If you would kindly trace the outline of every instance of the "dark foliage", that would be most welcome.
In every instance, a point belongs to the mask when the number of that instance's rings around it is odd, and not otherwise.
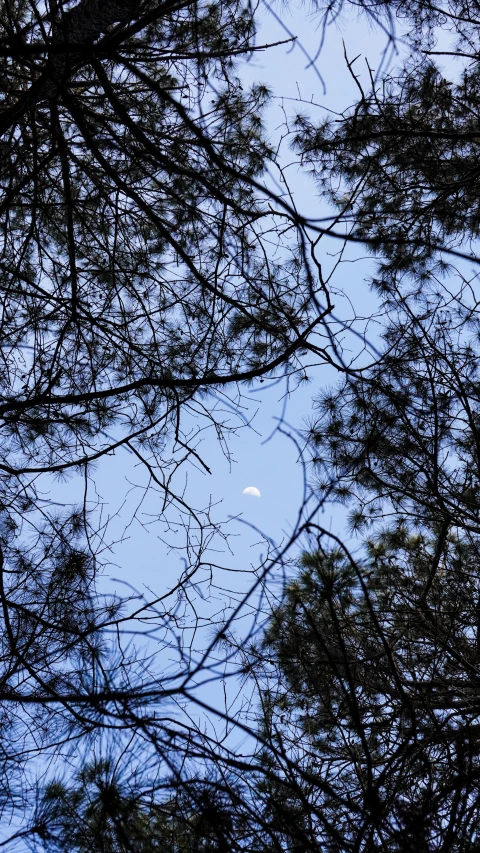
[[[468,323],[441,311],[425,290],[423,299],[407,299],[393,312],[385,335],[385,356],[375,366],[322,396],[311,434],[319,497],[333,496],[351,508],[350,521],[355,536],[349,548],[337,537],[334,548],[327,542],[332,536],[320,524],[310,526],[317,547],[304,555],[302,573],[288,585],[282,603],[275,609],[257,667],[265,704],[264,733],[276,752],[264,751],[268,767],[277,765],[279,744],[289,759],[278,782],[267,785],[272,821],[288,844],[291,837],[298,849],[361,850],[474,850],[478,842],[480,707],[478,703],[480,631],[478,402],[475,349],[478,333],[468,341]]]
[[[54,755],[60,762],[89,750],[96,737],[141,739],[171,773],[189,751],[201,761],[213,746],[187,717],[180,726],[182,707],[207,665],[208,655],[192,663],[192,647],[183,643],[182,629],[195,625],[193,574],[212,571],[205,550],[219,530],[207,507],[195,510],[172,478],[180,466],[193,462],[209,470],[196,449],[198,435],[210,424],[222,445],[230,429],[209,391],[234,395],[239,382],[273,374],[278,367],[293,374],[300,369],[299,352],[310,348],[309,334],[328,317],[329,295],[307,257],[307,237],[295,211],[262,184],[265,168],[276,161],[264,131],[262,113],[269,94],[261,84],[246,90],[235,73],[235,58],[255,52],[255,9],[247,3],[140,0],[6,0],[0,7],[0,551],[1,654],[0,813],[30,807],[37,774],[43,774]],[[184,572],[170,596],[118,598],[106,595],[99,579],[111,545],[92,465],[123,448],[143,467],[147,486],[159,492],[157,519],[167,531],[181,531]],[[54,480],[77,475],[78,499],[58,510]],[[160,654],[151,660],[146,632]],[[320,287],[324,306],[315,297]]]
[[[402,66],[378,77],[368,63],[368,57],[345,58],[360,96],[348,110],[317,123],[307,114],[297,116],[294,145],[315,176],[322,192],[337,208],[336,224],[347,222],[350,237],[367,243],[387,264],[390,275],[409,269],[419,279],[442,248],[468,254],[479,234],[478,161],[479,122],[478,105],[478,43],[480,27],[479,4],[447,3],[444,10],[431,3],[364,3],[350,5],[365,7],[371,15],[395,14],[401,22],[405,39],[410,42],[410,54]],[[450,50],[436,50],[438,32],[451,37]],[[447,63],[448,72],[438,64],[436,53]],[[449,57],[462,61],[460,66]]]
[[[276,767],[277,781],[262,786],[268,797],[270,818],[279,841],[289,849],[394,851],[421,850],[473,851],[478,843],[479,775],[478,641],[479,633],[478,545],[461,539],[457,532],[415,531],[403,526],[387,528],[366,542],[364,560],[353,559],[341,549],[306,554],[303,572],[288,588],[282,606],[276,611],[266,638],[266,652],[272,660],[266,701],[265,736],[294,760],[293,765],[284,764],[280,775],[277,761],[266,756],[268,764]]]
[[[411,55],[403,69],[375,78],[347,113],[318,124],[305,114],[297,119],[294,145],[317,178],[321,190],[336,206],[335,228],[344,224],[351,238],[367,244],[377,257],[377,272],[371,284],[386,309],[378,359],[371,366],[347,371],[343,383],[321,394],[309,432],[314,490],[323,508],[332,498],[349,508],[350,536],[336,537],[320,521],[310,524],[310,543],[298,575],[291,580],[273,610],[263,644],[251,648],[250,659],[262,696],[261,728],[265,766],[276,775],[260,782],[264,813],[280,847],[294,851],[471,851],[479,849],[480,709],[479,702],[480,575],[479,562],[480,477],[477,276],[466,264],[451,265],[452,254],[475,261],[478,236],[478,65],[480,10],[478,4],[393,3],[354,4],[385,23],[398,15],[410,33]],[[452,33],[452,54],[463,61],[463,71],[449,81],[433,62],[437,25]],[[331,14],[348,4],[329,4]]]
[[[163,4],[85,0],[64,4],[6,3],[2,9],[2,255],[2,519],[2,802],[31,804],[32,789],[24,767],[33,756],[65,758],[75,769],[61,781],[41,782],[27,828],[12,838],[49,851],[316,851],[472,853],[479,848],[480,665],[480,414],[476,277],[460,259],[473,261],[480,228],[478,182],[480,10],[477,3],[319,3],[324,23],[351,6],[388,28],[400,17],[412,52],[404,66],[372,80],[349,111],[323,123],[303,114],[296,119],[293,145],[335,208],[333,231],[370,247],[378,262],[372,285],[385,311],[377,360],[346,364],[329,328],[323,350],[309,336],[330,319],[331,305],[305,221],[260,184],[265,166],[274,160],[262,127],[263,87],[245,91],[235,75],[233,57],[254,47],[254,10],[235,2]],[[210,533],[209,514],[196,514],[169,486],[180,459],[199,458],[182,425],[197,409],[224,435],[208,404],[209,392],[273,372],[281,364],[294,373],[307,349],[344,371],[341,384],[321,395],[307,437],[312,459],[313,497],[322,511],[332,499],[349,506],[351,530],[342,538],[332,534],[310,510],[302,528],[308,542],[303,558],[278,595],[268,579],[268,556],[253,589],[263,591],[256,618],[267,623],[262,637],[235,636],[225,608],[211,644],[197,657],[183,640],[184,610],[157,601],[141,605],[132,632],[144,621],[177,662],[164,669],[121,633],[133,620],[128,604],[99,595],[99,548],[86,507],[56,515],[43,503],[36,476],[82,468],[125,443],[166,496],[159,519],[177,502],[185,520],[187,565],[178,596],[190,605],[185,583],[201,564]],[[203,700],[196,689],[203,678],[253,685],[254,696],[238,713]],[[452,35],[452,53],[465,64],[449,82],[433,59],[438,26]],[[78,767],[73,744],[101,756]],[[192,701],[211,715],[204,728],[189,713]]]
[[[242,823],[222,792],[222,786],[215,782],[190,783],[187,796],[181,792],[168,798],[168,791],[160,803],[152,797],[152,787],[145,787],[129,765],[127,779],[116,761],[104,760],[84,766],[77,778],[67,784],[57,781],[48,785],[38,806],[30,829],[29,842],[34,849],[39,845],[50,853],[87,853],[132,853],[137,850],[146,853],[221,853],[234,849],[240,850],[247,839],[242,832]]]

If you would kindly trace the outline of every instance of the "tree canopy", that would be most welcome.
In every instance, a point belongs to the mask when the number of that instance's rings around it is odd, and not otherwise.
[[[347,222],[350,238],[365,242],[387,262],[391,274],[408,270],[414,272],[419,281],[439,249],[469,254],[469,248],[478,237],[477,149],[478,143],[478,5],[450,2],[440,7],[433,3],[373,2],[329,4],[329,14],[351,5],[363,9],[386,24],[396,20],[408,50],[402,63],[379,75],[368,63],[368,57],[345,57],[359,94],[358,100],[345,111],[317,122],[308,114],[298,115],[292,143],[311,169],[321,190],[337,209],[336,223]],[[450,40],[446,50],[436,49],[439,35]]]
[[[290,850],[412,851],[471,851],[479,849],[479,540],[478,223],[477,150],[479,114],[478,81],[478,42],[480,21],[478,4],[354,3],[385,24],[400,16],[410,53],[403,67],[377,76],[369,71],[370,88],[361,82],[354,61],[345,58],[358,86],[359,100],[346,112],[317,122],[307,113],[297,116],[292,143],[317,180],[320,192],[335,205],[334,228],[369,247],[375,258],[371,286],[385,308],[378,361],[347,373],[339,385],[321,392],[309,430],[313,488],[323,508],[332,499],[348,507],[350,536],[331,533],[321,518],[310,526],[310,543],[298,570],[275,605],[263,643],[252,647],[250,659],[263,695],[261,730],[269,745],[263,752],[266,766],[277,769],[277,779],[261,783],[265,810],[280,845]],[[451,51],[443,51],[463,64],[440,66],[435,58],[439,28],[453,36]],[[331,13],[346,4],[330,4]]]
[[[351,109],[317,120],[313,105],[287,121],[286,137],[334,210],[330,217],[305,218],[288,192],[276,192],[269,170],[283,167],[264,128],[265,86],[244,87],[235,70],[235,57],[255,52],[256,9],[240,2],[8,1],[0,11],[1,255],[1,506],[2,704],[0,805],[27,808],[26,825],[10,839],[47,851],[296,851],[478,851],[480,582],[479,555],[480,474],[477,268],[480,8],[477,3],[337,0],[314,7],[327,39],[329,22],[352,9],[381,26],[394,47],[398,25],[406,51],[395,64],[358,76],[358,60],[344,56],[359,94]],[[225,607],[200,655],[182,638],[194,583],[215,526],[208,511],[198,512],[173,487],[173,472],[190,460],[203,464],[188,426],[195,417],[213,425],[221,441],[226,430],[209,397],[283,369],[302,375],[304,352],[339,369],[340,384],[321,391],[304,437],[310,475],[308,506],[290,542],[257,570],[251,586],[255,626],[247,637],[234,631],[241,604]],[[164,499],[157,516],[167,523],[175,506],[183,519],[185,567],[174,597],[121,601],[98,586],[106,535],[88,495],[92,464],[123,446],[139,461]],[[373,256],[371,286],[380,306],[381,328],[369,359],[347,361],[343,333],[320,262],[319,237],[366,245]],[[81,472],[86,486],[78,507],[58,512],[42,490],[50,475]],[[202,683],[238,684],[245,698],[238,714],[226,698],[223,712],[194,691]],[[328,530],[322,514],[332,501],[348,507],[348,526],[338,533]],[[188,710],[193,700],[213,717],[203,730]],[[284,570],[279,588],[268,571],[275,562]],[[440,59],[439,34],[451,43]],[[302,532],[303,557],[293,551]],[[147,634],[159,645],[140,647]]]
[[[258,673],[265,704],[264,729],[276,752],[264,751],[268,767],[276,765],[278,744],[293,761],[267,790],[270,816],[279,835],[303,849],[336,850],[445,850],[478,850],[479,767],[479,712],[478,697],[480,630],[478,443],[478,387],[474,378],[474,348],[450,342],[442,312],[437,318],[427,315],[423,323],[405,311],[406,316],[388,329],[386,356],[374,369],[323,395],[312,431],[312,452],[319,494],[334,497],[350,506],[350,523],[355,536],[350,545],[331,533],[320,523],[311,525],[312,550],[304,552],[300,574],[289,582],[282,601],[274,610],[262,649],[252,648],[252,666]]]
[[[0,8],[0,217],[0,302],[1,306],[0,435],[1,689],[2,710],[0,808],[28,804],[36,762],[94,734],[143,730],[157,755],[177,738],[188,743],[188,727],[177,729],[158,707],[178,695],[180,703],[204,664],[193,665],[179,638],[189,603],[183,591],[199,567],[209,568],[204,549],[218,529],[207,508],[195,509],[171,481],[175,471],[190,460],[204,466],[196,448],[196,434],[210,423],[222,442],[227,429],[208,396],[283,368],[294,373],[301,368],[299,353],[311,347],[310,333],[323,324],[331,309],[328,292],[317,273],[303,225],[291,204],[267,187],[266,168],[275,168],[275,154],[264,131],[262,111],[269,95],[264,86],[244,87],[235,70],[235,58],[255,52],[255,10],[244,2],[172,2],[117,0],[8,0]],[[98,585],[110,544],[92,473],[94,464],[124,448],[145,468],[147,482],[160,492],[158,519],[182,527],[184,570],[169,598],[120,600]],[[163,662],[149,666],[130,635],[160,630],[162,649],[178,648],[178,668],[163,679]],[[76,474],[79,498],[59,509],[51,483]]]

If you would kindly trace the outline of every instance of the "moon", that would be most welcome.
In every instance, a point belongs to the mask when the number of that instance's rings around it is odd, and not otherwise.
[[[247,487],[243,490],[242,494],[259,498],[261,497],[261,493],[260,493],[259,489],[253,486],[248,486],[250,487]]]

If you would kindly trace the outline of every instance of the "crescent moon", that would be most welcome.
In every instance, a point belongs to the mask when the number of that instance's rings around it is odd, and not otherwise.
[[[261,493],[260,493],[259,489],[253,486],[248,486],[250,487],[247,487],[243,490],[242,494],[259,498],[261,497]]]

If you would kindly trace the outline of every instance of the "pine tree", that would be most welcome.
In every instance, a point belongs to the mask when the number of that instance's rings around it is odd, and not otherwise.
[[[320,521],[309,523],[311,545],[272,612],[263,643],[251,648],[250,663],[259,683],[259,716],[266,776],[259,784],[263,813],[280,848],[292,851],[470,851],[479,850],[480,762],[480,564],[479,323],[475,272],[460,259],[475,259],[478,234],[478,60],[480,17],[477,3],[352,3],[383,22],[402,14],[412,53],[403,67],[363,85],[356,75],[357,65],[349,65],[362,94],[346,113],[319,123],[299,115],[293,145],[317,178],[320,190],[335,206],[336,232],[368,245],[377,260],[371,284],[385,311],[377,361],[347,369],[343,382],[319,395],[316,415],[309,428],[314,490],[323,509],[332,498],[349,508],[349,531],[335,536]],[[452,52],[464,62],[463,72],[449,81],[435,63],[435,26],[453,32]],[[329,3],[326,14],[338,14],[348,3]]]
[[[25,837],[33,848],[38,844],[48,853],[132,853],[223,853],[230,850],[241,850],[249,839],[245,834],[246,824],[239,817],[226,797],[220,779],[191,780],[187,788],[164,784],[155,785],[145,784],[141,771],[133,771],[129,760],[122,768],[122,760],[110,758],[91,762],[83,766],[76,776],[65,781],[53,780],[43,790],[30,825],[25,831]]]
[[[339,115],[316,122],[311,114],[298,114],[292,143],[315,177],[321,192],[336,208],[335,229],[341,234],[340,222],[346,224],[349,238],[363,242],[379,255],[382,269],[392,279],[408,270],[420,281],[445,249],[454,258],[456,253],[475,258],[473,243],[479,236],[478,199],[478,106],[480,15],[478,4],[450,1],[445,4],[390,1],[348,3],[339,0],[325,7],[319,4],[327,19],[352,5],[390,29],[390,38],[395,39],[394,20],[398,18],[402,26],[403,55],[408,44],[408,56],[400,65],[394,58],[390,72],[377,75],[367,57],[345,58],[360,95],[354,104]],[[439,32],[447,41],[446,50],[437,49]]]
[[[265,679],[263,736],[272,746],[265,748],[265,762],[276,778],[260,785],[267,815],[279,843],[287,850],[401,851],[418,850],[471,851],[478,849],[480,790],[480,734],[478,692],[478,619],[479,609],[478,548],[453,531],[446,536],[434,530],[415,531],[403,524],[380,531],[366,541],[362,561],[354,558],[341,548],[306,553],[300,575],[288,586],[283,603],[273,615],[263,649],[269,661]]]
[[[317,286],[306,261],[306,239],[301,221],[287,203],[264,187],[263,174],[276,159],[263,127],[263,109],[270,95],[263,85],[243,88],[234,61],[255,51],[255,9],[240,0],[161,2],[157,0],[5,0],[0,7],[0,429],[0,700],[0,809],[31,805],[33,768],[97,733],[148,732],[152,749],[186,753],[191,744],[185,728],[175,734],[164,704],[174,696],[185,702],[189,650],[180,644],[187,598],[180,588],[202,563],[206,546],[217,529],[207,510],[197,514],[172,484],[173,473],[186,461],[204,464],[196,450],[194,419],[213,426],[222,442],[226,431],[208,395],[274,372],[281,365],[295,372],[310,331],[320,320],[312,299]],[[179,650],[179,672],[164,678],[161,665],[147,665],[141,638],[136,646],[121,630],[143,630],[145,623],[129,621],[133,605],[99,591],[98,579],[108,547],[103,518],[96,516],[86,493],[93,464],[126,447],[161,494],[158,517],[171,524],[170,508],[184,533],[185,575],[179,579],[178,599],[134,608],[138,618],[156,620],[165,650],[171,644]],[[53,478],[81,474],[78,505],[59,511],[49,490]]]
[[[451,279],[425,278],[420,284],[411,274],[381,284],[387,318],[377,363],[362,370],[351,371],[340,385],[322,392],[309,432],[313,470],[313,487],[323,508],[333,499],[349,509],[350,538],[334,535],[319,521],[309,523],[312,548],[304,554],[300,573],[289,582],[280,604],[273,609],[263,647],[252,648],[250,661],[260,686],[264,763],[273,777],[261,783],[263,802],[279,844],[290,850],[375,851],[473,851],[479,848],[480,763],[480,567],[480,404],[478,364],[479,320],[472,291],[465,285],[452,294]]]

